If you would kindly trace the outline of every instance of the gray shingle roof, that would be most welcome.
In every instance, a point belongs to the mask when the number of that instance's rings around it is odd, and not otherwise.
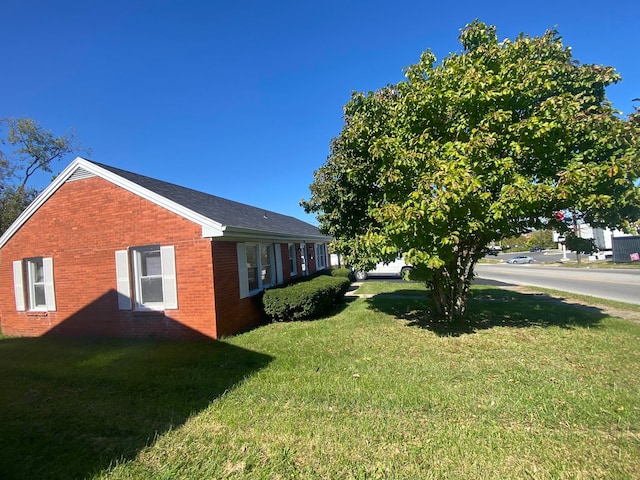
[[[280,234],[306,236],[317,236],[322,235],[317,227],[296,218],[219,197],[170,183],[134,173],[96,162],[90,161],[94,164],[134,183],[204,216],[226,227],[233,227]]]

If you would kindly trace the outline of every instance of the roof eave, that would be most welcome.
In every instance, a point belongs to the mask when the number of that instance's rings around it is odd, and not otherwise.
[[[210,235],[204,235],[205,230],[210,233],[218,232],[219,236],[223,230],[223,225],[211,219],[166,198],[108,170],[101,167],[81,157],[77,157],[55,178],[53,182],[38,195],[34,200],[18,217],[0,238],[0,248],[4,245],[35,212],[63,185],[78,168],[82,168],[124,189],[156,204],[202,227],[204,237]]]
[[[150,190],[117,174],[81,157],[77,157],[55,178],[53,182],[38,195],[34,200],[18,217],[0,238],[0,248],[4,245],[20,228],[71,176],[78,168],[82,168],[122,188],[164,208],[202,227],[202,238],[218,238],[244,240],[264,240],[286,242],[298,241],[321,242],[330,242],[332,237],[320,234],[316,235],[297,233],[290,233],[273,232],[240,227],[226,226]]]
[[[206,236],[215,238],[215,237],[229,240],[248,241],[257,241],[262,240],[274,242],[298,242],[302,241],[309,242],[320,242],[324,243],[332,241],[334,237],[320,234],[288,233],[276,232],[252,229],[240,227],[226,226],[219,235],[206,235]]]
[[[38,195],[16,219],[0,237],[0,247],[4,246],[6,243],[32,215],[60,188],[78,167],[81,157],[78,157],[70,164]]]
[[[212,231],[223,231],[223,225],[178,203],[171,200],[119,175],[90,162],[86,162],[92,166],[95,173],[117,185],[166,209],[167,210],[199,225],[203,228],[203,238],[205,229]]]

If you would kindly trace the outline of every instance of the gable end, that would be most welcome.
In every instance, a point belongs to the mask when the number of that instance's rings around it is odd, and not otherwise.
[[[70,182],[78,180],[81,180],[94,177],[98,175],[82,167],[78,167],[69,177],[66,181],[66,182]]]

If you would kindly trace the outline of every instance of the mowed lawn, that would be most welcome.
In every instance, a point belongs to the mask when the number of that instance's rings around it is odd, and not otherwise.
[[[599,310],[549,300],[545,295],[526,295],[489,287],[475,287],[470,307],[470,325],[445,326],[428,320],[428,304],[420,286],[400,283],[382,286],[366,282],[374,297],[348,300],[328,316],[312,321],[268,325],[220,342],[76,341],[53,339],[0,339],[0,478],[113,478],[117,479],[292,478],[414,479],[419,478],[607,478],[637,478],[640,471],[640,324],[606,316]]]

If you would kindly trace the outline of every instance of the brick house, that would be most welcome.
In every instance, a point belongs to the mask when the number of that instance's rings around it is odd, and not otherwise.
[[[45,335],[186,338],[218,338],[244,330],[259,322],[262,314],[254,296],[265,288],[328,267],[327,243],[331,238],[321,234],[316,227],[295,218],[271,212],[80,158],[76,158],[37,198],[0,238],[0,318],[3,334],[14,336],[38,336]]]

